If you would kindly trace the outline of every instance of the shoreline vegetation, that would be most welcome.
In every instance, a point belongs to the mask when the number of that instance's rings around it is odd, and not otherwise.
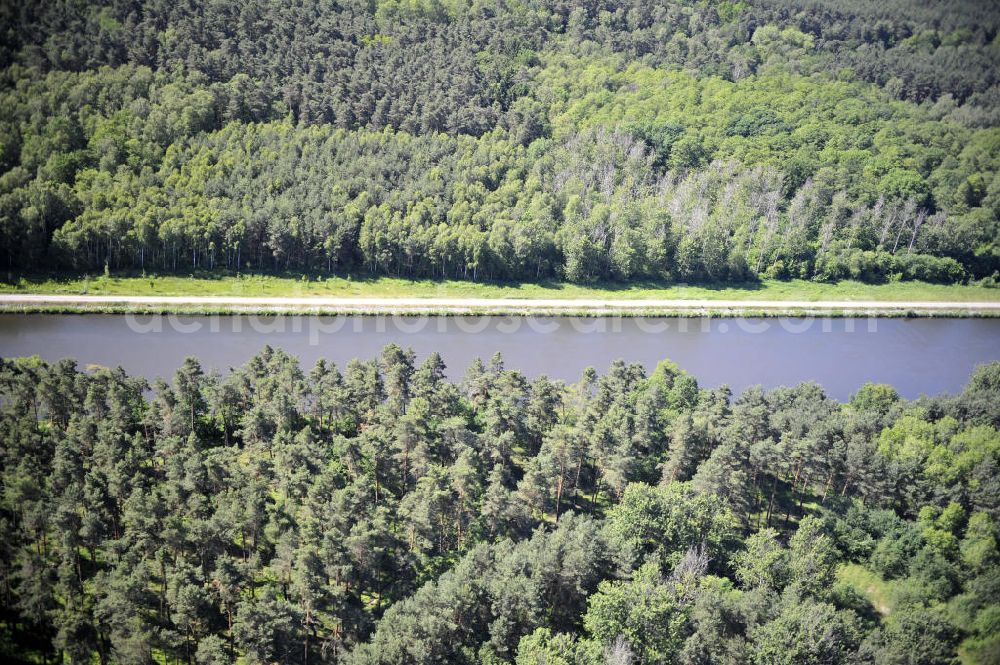
[[[1000,291],[980,285],[944,285],[919,282],[895,282],[875,284],[847,281],[832,284],[801,280],[764,280],[739,284],[677,284],[653,282],[574,284],[552,281],[540,283],[476,283],[448,280],[409,280],[392,278],[321,277],[306,275],[255,275],[115,276],[95,277],[22,277],[0,283],[0,311],[31,313],[169,313],[214,314],[234,313],[467,315],[471,314],[591,316],[608,315],[643,316],[869,316],[1000,316]]]
[[[888,663],[987,665],[1000,646],[995,620],[999,570],[1000,362],[977,367],[960,393],[905,400],[892,385],[866,383],[847,401],[832,400],[815,381],[771,390],[708,388],[667,359],[652,371],[618,360],[571,383],[512,370],[499,353],[456,377],[438,352],[418,362],[413,351],[390,343],[377,354],[340,364],[319,358],[312,367],[269,345],[226,376],[207,371],[195,356],[182,361],[170,382],[131,376],[121,369],[81,368],[71,359],[0,358],[0,482],[5,541],[0,562],[9,582],[0,633],[0,657],[29,663],[181,663],[307,665],[487,665],[677,663],[880,665]],[[615,643],[628,658],[605,657]]]
[[[997,43],[1000,14],[990,2],[962,0],[942,8],[905,0],[872,6],[852,0],[774,2],[441,2],[289,3],[263,1],[194,8],[174,3],[72,3],[26,0],[24,11],[11,14],[0,61],[0,251],[10,271],[299,271],[481,280],[646,280],[741,282],[755,278],[878,281],[896,278],[955,284],[1000,276],[1000,84]]]

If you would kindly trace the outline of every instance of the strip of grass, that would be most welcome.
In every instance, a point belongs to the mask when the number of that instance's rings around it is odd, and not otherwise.
[[[33,276],[15,277],[0,283],[0,293],[79,294],[96,295],[298,297],[310,296],[349,297],[415,297],[563,299],[601,298],[608,299],[817,300],[936,301],[976,302],[1000,300],[1000,290],[980,286],[931,284],[919,282],[899,282],[875,285],[849,281],[830,284],[799,280],[784,281],[768,280],[753,283],[681,285],[650,282],[606,283],[583,285],[555,282],[508,284],[488,284],[459,281],[409,280],[394,278],[365,278],[300,276],[195,274],[190,276],[163,275],[151,276],[79,276],[69,277]]]
[[[891,615],[893,610],[892,593],[892,582],[884,580],[876,573],[858,564],[849,563],[841,565],[837,571],[837,579],[853,588],[859,593],[870,601],[877,612],[884,617]]]
[[[862,311],[832,308],[803,309],[783,308],[724,307],[708,306],[695,309],[661,308],[657,307],[617,309],[612,305],[600,308],[565,308],[486,306],[464,307],[404,307],[389,305],[349,307],[333,306],[296,306],[186,305],[58,303],[0,303],[0,313],[47,314],[232,315],[265,316],[287,315],[302,316],[311,315],[392,316],[406,317],[518,316],[595,318],[608,317],[633,318],[788,318],[795,317],[852,318],[947,318],[1000,318],[1000,311],[971,311],[967,309],[876,309]]]

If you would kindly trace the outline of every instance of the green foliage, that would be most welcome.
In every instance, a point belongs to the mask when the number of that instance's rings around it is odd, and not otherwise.
[[[603,644],[609,645],[621,636],[632,652],[641,662],[660,663],[672,661],[683,641],[687,620],[683,599],[676,589],[662,577],[657,563],[651,562],[637,568],[629,582],[603,582],[590,600],[584,622],[587,631]]]
[[[642,484],[631,484],[626,488],[621,500],[608,515],[608,539],[616,549],[623,565],[628,569],[638,567],[644,560],[651,560],[669,569],[673,567],[690,547],[704,545],[712,556],[722,554],[736,531],[736,520],[726,502],[713,495],[696,493],[690,484],[676,482],[663,486],[650,486]]]
[[[517,650],[516,665],[599,665],[604,663],[603,653],[598,644],[590,640],[580,640],[575,635],[563,633],[553,634],[549,628],[540,628],[521,640]]]
[[[905,665],[923,663],[945,663],[954,661],[954,650],[949,644],[953,644],[956,636],[954,628],[950,626],[941,612],[920,609],[904,613],[889,623],[880,631],[871,637],[866,649],[872,654],[874,662],[880,665],[898,664]]]
[[[839,557],[831,538],[825,533],[821,522],[813,516],[807,516],[801,520],[789,544],[789,568],[791,583],[798,593],[821,597],[828,593],[834,580],[836,562]]]
[[[848,611],[836,610],[832,605],[810,601],[786,606],[775,619],[755,629],[751,634],[750,657],[752,662],[758,665],[788,665],[829,663],[834,664],[858,662],[857,652],[861,637],[856,615]]]
[[[815,2],[707,3],[593,0],[587,3],[419,0],[337,3],[256,0],[201,8],[151,1],[133,5],[30,1],[22,11],[4,10],[5,39],[0,51],[0,246],[9,269],[301,271],[483,280],[654,280],[741,282],[761,277],[880,282],[902,279],[946,283],[991,277],[1000,267],[996,32],[1000,22],[995,8],[965,0],[959,13],[898,0],[883,11],[849,0]]]
[[[736,577],[742,585],[750,589],[760,588],[775,591],[782,589],[786,583],[788,574],[789,554],[778,542],[778,533],[772,529],[764,529],[746,538],[745,551],[737,553],[733,559]]]

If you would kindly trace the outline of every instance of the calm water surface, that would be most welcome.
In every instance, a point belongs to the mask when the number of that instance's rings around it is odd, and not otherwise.
[[[1000,319],[677,319],[502,317],[361,317],[201,316],[41,315],[0,314],[0,357],[38,355],[49,361],[72,356],[81,364],[120,365],[132,374],[169,377],[187,355],[199,356],[204,367],[225,371],[244,362],[266,344],[297,355],[307,368],[321,356],[341,364],[354,357],[371,358],[389,341],[413,348],[419,360],[437,349],[449,367],[449,377],[458,380],[475,357],[487,359],[499,350],[509,368],[518,368],[531,377],[542,374],[575,382],[587,365],[603,372],[614,358],[640,363],[651,369],[666,357],[693,374],[704,387],[727,384],[737,392],[753,384],[772,387],[812,380],[820,382],[831,396],[844,400],[866,381],[892,383],[905,397],[959,391],[976,364],[1000,359]]]

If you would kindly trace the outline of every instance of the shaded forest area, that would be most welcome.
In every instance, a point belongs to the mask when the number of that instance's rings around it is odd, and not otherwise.
[[[418,364],[412,352],[390,345],[375,359],[302,368],[293,357],[269,348],[226,376],[207,374],[189,358],[169,383],[129,377],[121,369],[78,369],[72,361],[4,360],[0,366],[0,534],[0,648],[8,659],[55,663],[490,663],[612,663],[901,664],[996,663],[1000,654],[1000,533],[1000,363],[980,367],[960,395],[903,400],[891,386],[867,384],[844,405],[828,398],[816,383],[734,395],[726,388],[707,389],[667,360],[652,372],[619,362],[568,385],[506,369],[500,357],[473,364],[460,383],[449,382],[437,353]]]
[[[787,0],[651,3],[640,0],[390,0],[209,2],[30,0],[0,3],[0,257],[8,271],[294,271],[494,280],[611,280],[744,281],[755,277],[993,282],[1000,267],[1000,86],[1000,13],[995,3],[832,0]]]

